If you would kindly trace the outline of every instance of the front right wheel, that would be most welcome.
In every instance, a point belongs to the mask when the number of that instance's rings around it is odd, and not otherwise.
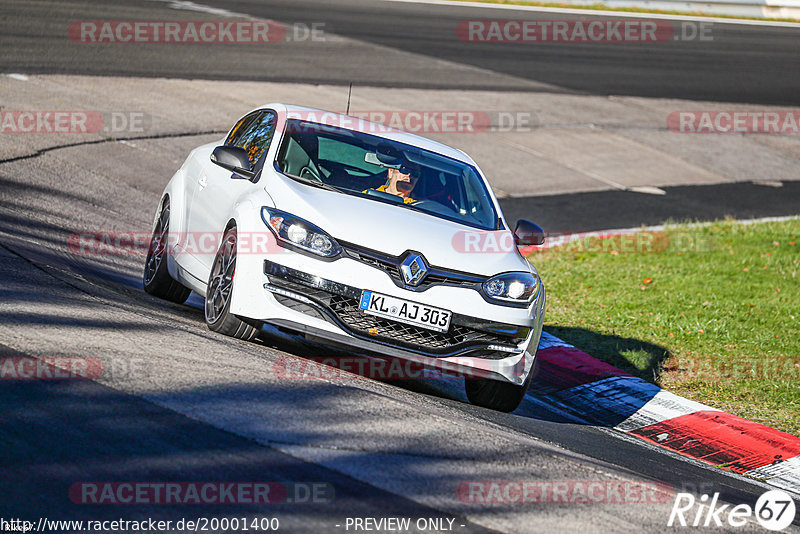
[[[169,240],[169,233],[170,211],[169,202],[165,201],[154,229],[145,263],[143,278],[143,285],[146,292],[157,297],[181,304],[185,302],[192,291],[172,278],[169,274],[167,266],[167,260]]]

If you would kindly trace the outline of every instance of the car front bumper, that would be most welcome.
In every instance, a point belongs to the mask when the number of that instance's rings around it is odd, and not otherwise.
[[[532,368],[541,332],[545,303],[545,295],[543,286],[530,310],[517,309],[521,325],[492,321],[454,312],[448,333],[439,333],[366,314],[357,307],[363,289],[268,260],[264,260],[262,287],[282,311],[270,317],[259,318],[271,324],[296,331],[327,344],[413,361],[427,367],[464,375],[469,378],[487,378],[521,385],[525,382]],[[402,297],[413,301],[416,295]]]

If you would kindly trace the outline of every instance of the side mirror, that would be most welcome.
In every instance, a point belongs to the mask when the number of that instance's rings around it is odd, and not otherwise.
[[[525,220],[519,220],[514,232],[516,244],[519,246],[527,246],[534,245],[539,246],[545,243],[545,233],[543,229],[535,223]]]
[[[217,165],[249,180],[253,179],[255,175],[250,162],[247,151],[239,147],[223,145],[215,148],[210,157],[210,160]]]

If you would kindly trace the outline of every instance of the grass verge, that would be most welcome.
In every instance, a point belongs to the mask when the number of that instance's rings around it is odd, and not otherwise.
[[[674,225],[661,232],[643,232],[610,238],[567,238],[557,247],[528,256],[540,271],[549,295],[545,329],[598,358],[674,393],[796,435],[800,435],[800,243],[800,219],[787,221],[744,224],[729,219],[702,226]]]
[[[611,7],[601,3],[597,3],[589,5],[579,5],[567,3],[551,2],[542,2],[522,0],[459,0],[458,1],[526,6],[547,7],[566,9],[579,9],[654,14],[686,16],[694,16],[727,19],[735,19],[782,22],[800,22],[798,19],[782,18],[749,17],[701,12],[665,10],[657,10],[644,8],[622,7]]]

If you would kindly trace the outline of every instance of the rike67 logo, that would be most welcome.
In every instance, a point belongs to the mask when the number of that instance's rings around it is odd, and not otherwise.
[[[796,506],[794,500],[787,492],[777,489],[766,492],[760,496],[753,507],[747,504],[732,505],[719,503],[720,493],[716,492],[711,496],[704,494],[697,498],[693,493],[677,493],[667,525],[671,527],[718,527],[728,529],[742,527],[755,520],[763,527],[772,531],[778,531],[786,529],[794,520],[796,513]]]

